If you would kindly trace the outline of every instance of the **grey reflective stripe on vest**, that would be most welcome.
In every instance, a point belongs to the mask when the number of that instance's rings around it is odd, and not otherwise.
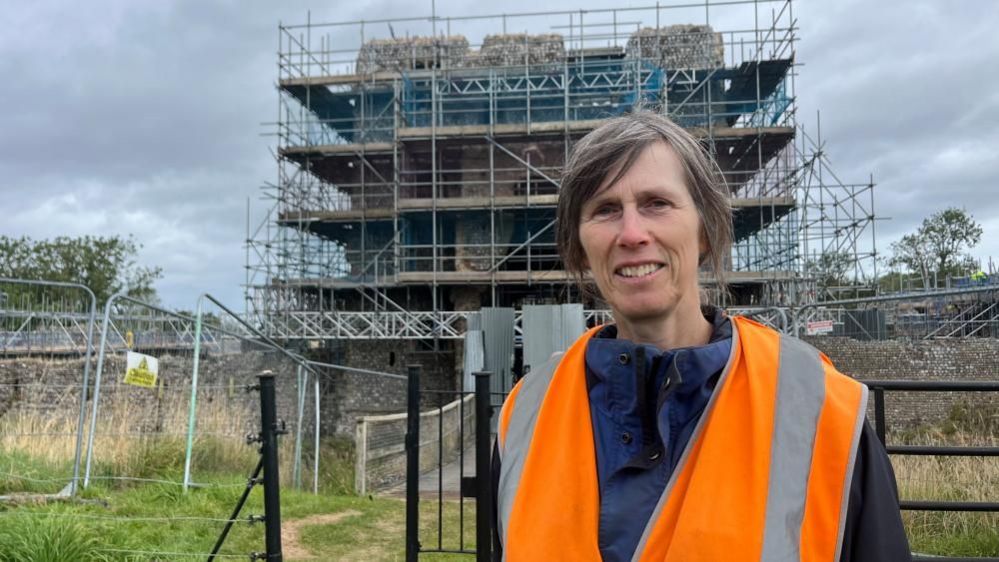
[[[777,562],[795,562],[800,560],[800,540],[808,482],[818,421],[825,397],[825,382],[824,369],[817,350],[799,340],[781,336],[778,369],[773,431],[771,445],[771,457],[761,560]]]
[[[504,437],[503,446],[499,447],[501,461],[497,500],[499,534],[502,544],[506,544],[506,533],[513,504],[533,435],[538,413],[553,376],[562,357],[561,353],[554,356],[539,369],[526,376],[516,397]],[[504,548],[504,561],[507,549]]]
[[[842,552],[842,547],[849,504],[849,495],[855,470],[855,464],[859,446],[859,441],[863,428],[867,410],[868,396],[868,386],[862,385],[862,392],[850,450],[846,475],[841,500],[841,511],[839,519],[838,534],[836,544],[836,560],[840,559]]]
[[[781,335],[770,469],[761,561],[800,561],[800,536],[818,419],[825,399],[825,384],[824,367],[817,351],[799,340]],[[723,386],[731,368],[731,355],[713,394],[692,435],[646,527],[632,560],[637,562],[644,551],[650,534],[659,517],[694,444],[702,435],[705,422],[713,409],[718,392]],[[836,558],[840,554],[849,488],[852,479],[857,445],[866,409],[867,392],[865,388],[853,439],[840,514]],[[733,330],[733,354],[739,343],[738,328]]]
[[[713,409],[717,398],[719,394],[718,390],[723,388],[731,370],[736,351],[739,345],[739,335],[736,323],[732,322],[733,331],[731,348],[729,357],[712,394],[686,445],[680,458],[667,483],[666,487],[660,497],[655,508],[646,525],[632,558],[632,562],[639,562],[655,523],[659,518],[667,500],[675,484],[677,478],[685,465],[694,444],[702,435],[706,420]]]

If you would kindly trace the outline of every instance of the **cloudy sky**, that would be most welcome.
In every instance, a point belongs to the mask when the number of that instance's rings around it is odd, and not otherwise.
[[[157,287],[166,305],[191,309],[198,294],[208,291],[241,311],[248,198],[254,223],[266,206],[258,188],[277,176],[265,124],[276,117],[277,22],[301,23],[310,9],[313,22],[428,15],[432,4],[407,0],[305,1],[190,0],[146,2],[120,0],[16,2],[1,0],[5,23],[0,39],[0,234],[44,238],[59,235],[134,235],[143,245],[140,261],[165,270]],[[848,182],[865,182],[872,173],[877,184],[876,211],[887,220],[878,225],[879,248],[916,227],[923,217],[950,204],[966,207],[986,229],[976,256],[999,256],[999,88],[999,3],[988,1],[946,2],[942,0],[881,2],[806,0],[793,4],[799,27],[797,92],[801,119],[814,129],[814,116],[820,109],[826,149],[838,176]],[[437,0],[437,14],[454,16],[495,13],[494,3]],[[547,0],[543,8],[552,10],[652,5],[648,1]],[[751,20],[715,13],[711,17],[717,29],[753,25]],[[504,12],[539,10],[536,0],[505,0]],[[387,26],[371,25],[368,36],[387,35]]]

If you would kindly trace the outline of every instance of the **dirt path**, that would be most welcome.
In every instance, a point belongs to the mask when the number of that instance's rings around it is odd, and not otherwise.
[[[300,532],[302,528],[307,526],[335,524],[346,518],[361,515],[361,512],[354,510],[348,510],[342,512],[327,514],[319,514],[299,519],[290,520],[283,523],[282,528],[282,551],[284,558],[289,560],[302,559],[312,559],[317,558],[311,550],[300,544]]]
[[[436,498],[439,493],[443,491],[443,496],[448,499],[457,499],[460,495],[460,485],[461,477],[475,476],[475,453],[474,448],[468,448],[463,455],[463,463],[458,460],[453,461],[445,466],[442,470],[436,467],[422,474],[419,480],[419,489],[421,497]],[[406,491],[406,483],[403,482],[378,494],[405,499]]]

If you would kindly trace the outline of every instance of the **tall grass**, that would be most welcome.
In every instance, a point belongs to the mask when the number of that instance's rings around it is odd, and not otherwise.
[[[892,459],[902,498],[912,500],[991,502],[999,501],[999,458],[971,457],[905,456],[896,454]],[[955,556],[999,556],[999,513],[904,511],[903,518],[913,551],[924,553]],[[999,446],[999,408],[960,404],[953,407],[947,420],[939,426],[918,428],[904,433],[889,441],[912,445]]]
[[[131,392],[160,392],[119,387],[102,399],[94,441],[92,482],[115,482],[124,486],[130,481],[148,479],[181,482],[183,478],[188,418],[189,388],[160,393],[155,400],[138,403],[130,397]],[[54,414],[20,405],[0,417],[0,494],[18,491],[55,493],[70,481],[76,440],[77,420],[72,409],[64,408]],[[247,445],[246,434],[259,432],[259,418],[242,400],[235,400],[224,391],[213,394],[200,393],[191,463],[193,481],[200,484],[230,483],[251,472],[259,457],[256,445]],[[320,447],[320,487],[327,491],[346,494],[353,487],[352,442],[325,438]],[[280,437],[280,471],[283,485],[291,485],[294,475],[294,431]],[[302,485],[311,488],[314,455],[311,435],[303,434],[301,477]]]
[[[79,524],[68,520],[42,516],[35,518],[8,518],[0,528],[0,562],[95,562],[108,560],[106,554],[100,551],[102,544],[97,537]]]

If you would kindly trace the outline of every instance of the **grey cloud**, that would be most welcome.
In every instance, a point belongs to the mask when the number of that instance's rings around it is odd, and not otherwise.
[[[994,7],[985,2],[945,3],[938,2],[886,3],[838,2],[795,4],[802,26],[799,59],[805,63],[796,82],[802,119],[814,133],[813,115],[821,108],[823,133],[828,153],[841,177],[860,179],[873,172],[877,185],[876,212],[892,220],[878,224],[880,249],[885,253],[891,241],[914,229],[925,216],[952,204],[969,209],[988,229],[977,256],[996,254],[999,246],[989,234],[990,217],[999,213],[994,172],[999,166],[999,134],[985,124],[999,119],[999,73],[987,71],[999,50],[999,44],[993,32],[998,18]]]
[[[304,22],[311,7],[313,22],[428,15],[431,4],[386,0],[347,3],[238,1],[151,3],[105,0],[98,2],[46,2],[22,4],[7,10],[9,19],[0,38],[0,75],[8,77],[0,91],[0,173],[5,214],[0,234],[33,235],[134,233],[144,247],[141,260],[166,270],[158,289],[168,304],[190,308],[199,293],[208,290],[238,308],[242,299],[246,198],[252,198],[255,220],[266,207],[257,188],[277,175],[262,122],[273,121],[277,110],[277,24]],[[998,136],[989,124],[999,122],[999,75],[989,71],[999,50],[994,6],[987,3],[910,2],[889,4],[854,2],[796,2],[793,7],[800,26],[796,84],[800,119],[814,133],[813,115],[821,108],[826,149],[839,176],[848,182],[866,182],[869,173],[876,175],[878,213],[893,219],[878,226],[882,252],[891,240],[916,226],[922,217],[946,205],[966,206],[986,225],[986,240],[978,254],[999,253],[999,242],[991,242],[999,225],[999,201],[995,202]],[[438,14],[449,15],[610,7],[613,3],[515,0],[499,4],[438,0]],[[748,8],[736,13],[712,12],[712,23],[720,29],[747,25]],[[356,37],[341,37],[339,28],[325,28],[335,46],[356,44]],[[492,30],[480,21],[462,29],[473,40]],[[386,24],[369,24],[366,36],[386,36]],[[691,10],[692,22],[704,12]]]

